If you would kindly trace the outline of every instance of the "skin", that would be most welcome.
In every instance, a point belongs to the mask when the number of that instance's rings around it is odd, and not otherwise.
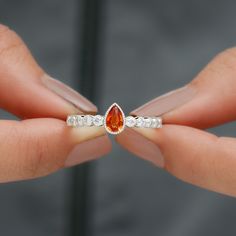
[[[94,140],[99,137],[102,144],[100,150],[101,155],[110,151],[110,145],[104,129],[98,127],[75,129],[66,126],[65,121],[67,115],[79,112],[79,108],[75,106],[43,85],[42,80],[47,75],[37,64],[26,46],[17,34],[4,25],[0,25],[0,108],[12,113],[22,119],[21,121],[0,120],[0,182],[5,182],[35,178],[47,175],[64,167],[68,156],[76,145],[77,148],[80,143],[83,143],[83,156],[77,151],[77,160],[72,162],[78,164],[98,157],[89,151],[90,147],[86,147],[85,142],[89,140]],[[85,103],[88,108],[87,113],[96,113],[96,107],[88,102]],[[81,97],[76,103],[81,103]]]
[[[76,112],[75,107],[56,95],[47,91],[41,84],[40,79],[45,73],[37,64],[21,39],[12,31],[0,24],[0,107],[24,119],[23,121],[0,121],[0,151],[1,155],[0,164],[0,182],[12,181],[39,177],[53,172],[63,167],[67,156],[74,145],[89,139],[104,135],[104,130],[94,128],[82,129],[78,132],[65,127],[65,118],[67,114]],[[225,51],[216,56],[209,64],[189,85],[197,91],[196,96],[188,103],[170,112],[164,114],[163,118],[165,125],[161,130],[145,129],[135,130],[154,143],[160,148],[165,160],[164,169],[181,180],[215,191],[236,197],[236,139],[227,137],[218,137],[201,130],[207,128],[222,124],[236,119],[236,49],[232,48]],[[31,92],[33,96],[27,100]],[[111,148],[107,147],[107,153]],[[175,153],[179,154],[177,159]]]
[[[164,159],[164,164],[163,168],[171,174],[182,180],[195,185],[214,191],[236,197],[236,139],[229,137],[218,137],[201,129],[213,127],[228,122],[236,120],[236,48],[232,48],[226,50],[215,57],[196,77],[188,86],[195,91],[195,96],[189,101],[172,111],[166,113],[162,116],[164,125],[162,129],[157,130],[151,129],[136,129],[134,130],[154,143],[159,147]],[[125,146],[125,143],[118,136],[118,142]],[[150,161],[155,164],[154,157]],[[132,153],[132,148],[127,147]],[[142,158],[149,160],[144,155]],[[129,138],[127,134],[125,138]]]

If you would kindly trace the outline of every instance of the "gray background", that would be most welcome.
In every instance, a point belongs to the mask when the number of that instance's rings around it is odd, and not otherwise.
[[[213,56],[224,49],[236,45],[236,1],[203,1],[183,0],[179,1],[157,0],[113,0],[106,0],[105,9],[102,15],[102,29],[100,37],[99,63],[99,74],[96,79],[100,81],[96,89],[96,95],[100,112],[104,112],[111,103],[116,101],[128,112],[147,101],[163,93],[181,86],[190,81]],[[92,163],[92,180],[90,184],[91,198],[89,212],[90,235],[99,236],[133,235],[137,236],[150,235],[175,236],[194,235],[236,235],[236,203],[235,199],[200,189],[180,181],[161,170],[121,149],[118,145],[114,143],[112,152],[106,157]],[[73,86],[78,80],[75,57],[77,45],[76,33],[80,27],[78,1],[73,0],[64,1],[60,0],[42,1],[22,0],[0,0],[0,20],[21,35],[42,67],[51,75]],[[70,200],[70,170],[64,170],[43,179],[0,185],[0,235],[36,235],[54,235],[61,236],[68,235],[70,224],[69,210]],[[217,134],[235,136],[235,126],[231,124],[211,130]],[[8,114],[2,112],[0,117],[9,118]]]

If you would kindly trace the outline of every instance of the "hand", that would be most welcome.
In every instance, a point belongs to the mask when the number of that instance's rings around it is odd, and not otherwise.
[[[145,116],[162,115],[164,125],[162,129],[127,129],[117,137],[117,141],[124,147],[130,151],[143,158],[166,170],[178,178],[185,181],[211,190],[230,195],[236,196],[236,139],[227,137],[218,137],[199,129],[207,128],[222,124],[236,119],[236,49],[234,48],[225,51],[214,58],[204,70],[188,85],[182,88],[155,99],[132,112],[133,114]]]
[[[14,121],[0,120],[0,182],[12,181],[37,177],[46,175],[61,168],[81,163],[96,158],[109,152],[111,146],[103,128],[98,128],[94,127],[79,129],[71,129],[65,125],[66,115],[74,113],[95,113],[98,109],[86,99],[70,88],[58,81],[51,78],[39,67],[22,41],[16,34],[5,26],[0,25],[0,108],[4,109],[25,120],[23,121]]]

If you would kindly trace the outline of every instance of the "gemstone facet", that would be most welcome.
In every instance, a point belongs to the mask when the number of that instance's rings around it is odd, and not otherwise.
[[[139,117],[137,118],[136,119],[136,127],[143,127],[144,123],[144,118],[143,117]]]
[[[157,117],[153,117],[152,120],[151,124],[151,128],[161,128],[162,126],[162,122],[161,118]]]
[[[84,125],[83,121],[83,117],[79,116],[76,116],[75,126],[80,127],[82,127]]]
[[[150,128],[151,127],[152,119],[148,117],[144,118],[144,127],[146,128]]]
[[[93,117],[90,115],[85,115],[83,118],[84,125],[87,126],[91,126],[93,123]]]
[[[123,130],[125,126],[125,118],[124,114],[122,110],[118,104],[115,103],[110,106],[105,115],[105,127],[107,131],[108,132],[112,134],[117,134],[123,131]]]
[[[96,126],[102,126],[104,122],[104,120],[103,116],[99,115],[95,115],[93,118],[93,124]]]
[[[67,118],[67,125],[70,126],[74,126],[75,124],[76,119],[74,115],[70,116]]]
[[[136,121],[135,117],[131,116],[127,116],[129,117],[126,117],[126,126],[130,127],[134,127],[136,125]]]

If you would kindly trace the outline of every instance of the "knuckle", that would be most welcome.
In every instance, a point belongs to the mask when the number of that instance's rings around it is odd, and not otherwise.
[[[32,140],[33,138],[32,137],[28,143],[28,148],[29,152],[27,156],[28,160],[26,163],[28,162],[25,167],[25,171],[27,172],[29,177],[32,178],[48,175],[48,174],[53,172],[61,168],[62,168],[62,164],[60,158],[57,158],[57,156],[53,151],[50,144],[50,140],[47,139],[49,138],[44,138],[44,140],[40,139],[34,138],[33,142]]]
[[[21,176],[24,176],[24,178],[33,178],[38,177],[44,175],[49,172],[46,165],[47,161],[45,157],[47,156],[47,146],[43,145],[43,144],[40,139],[36,138],[38,137],[33,137],[29,134],[30,132],[26,135],[27,130],[25,130],[24,138],[23,135],[18,133],[17,135],[18,137],[18,144],[17,144],[19,148],[18,150],[19,152],[24,154],[24,155],[20,161],[19,159],[18,166],[20,173],[21,171]]]
[[[45,153],[44,149],[38,140],[37,139],[33,141],[32,140],[28,140],[26,143],[26,148],[25,146],[26,152],[26,154],[25,159],[26,157],[24,168],[23,166],[23,170],[27,176],[33,178],[38,176],[41,175],[42,169],[43,169],[43,165],[44,153]]]
[[[30,179],[38,177],[44,176],[61,168],[64,162],[60,155],[55,154],[55,148],[57,147],[51,145],[50,137],[40,136],[31,130],[31,126],[24,125],[24,121],[20,122],[12,122],[5,133],[7,132],[7,136],[0,132],[0,148],[4,153],[4,157],[1,162],[0,166],[3,170],[0,174],[0,178],[5,179]]]
[[[60,160],[52,151],[49,144],[51,140],[47,140],[47,138],[42,141],[42,139],[38,139],[34,137],[30,137],[25,143],[27,144],[24,147],[26,151],[24,152],[26,153],[25,158],[26,158],[24,163],[23,170],[27,178],[34,178],[47,175],[50,173],[62,168],[62,164]]]

